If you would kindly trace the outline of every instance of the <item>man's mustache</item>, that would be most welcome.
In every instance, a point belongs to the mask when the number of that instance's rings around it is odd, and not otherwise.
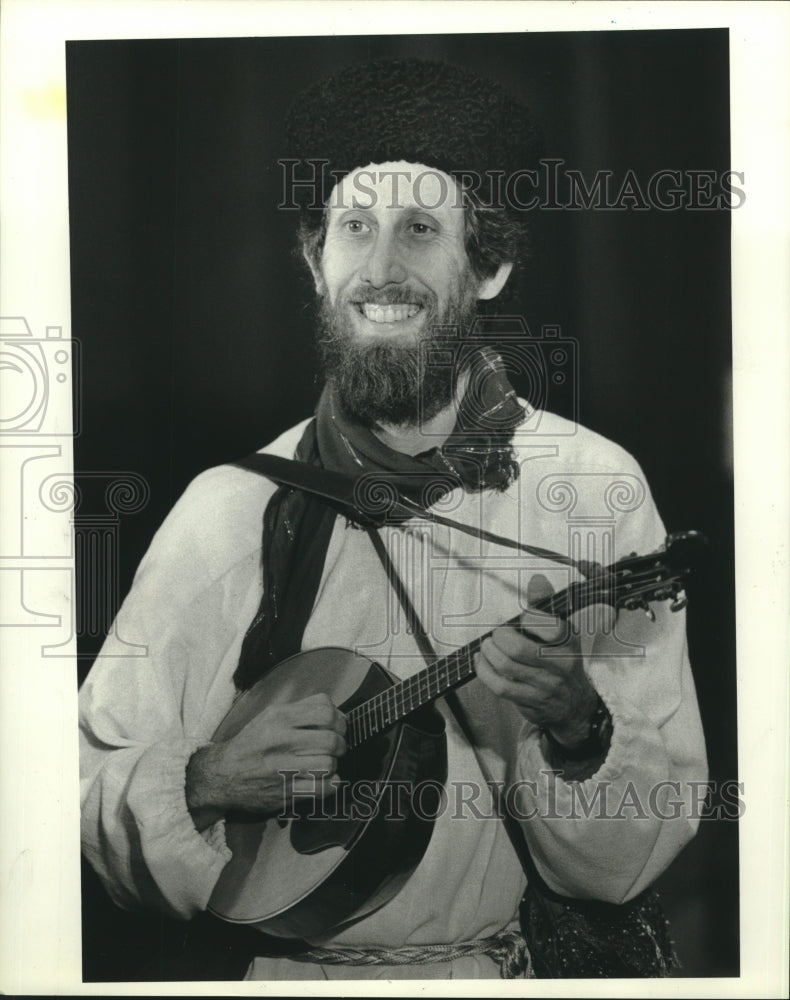
[[[354,305],[365,304],[378,305],[415,304],[427,308],[435,307],[436,299],[434,294],[402,285],[393,285],[377,289],[361,286],[356,287],[344,294],[343,299],[347,302]]]

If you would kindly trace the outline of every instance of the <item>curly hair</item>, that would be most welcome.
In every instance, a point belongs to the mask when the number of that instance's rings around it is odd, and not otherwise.
[[[303,251],[314,261],[320,255],[326,230],[325,203],[334,184],[358,166],[403,160],[441,170],[461,183],[467,208],[465,242],[470,264],[480,279],[494,275],[502,263],[520,263],[529,256],[528,229],[524,215],[510,205],[501,203],[498,193],[498,178],[538,165],[542,136],[529,110],[496,83],[449,64],[416,59],[384,60],[348,68],[311,86],[294,102],[287,119],[289,154],[296,162],[294,193],[301,211],[299,234]],[[320,197],[307,198],[317,161],[328,166],[318,181]]]

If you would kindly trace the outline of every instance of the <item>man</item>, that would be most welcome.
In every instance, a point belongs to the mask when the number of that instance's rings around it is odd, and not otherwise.
[[[360,916],[308,935],[292,956],[272,956],[269,941],[245,960],[247,978],[480,978],[530,973],[530,961],[510,962],[526,878],[509,825],[496,816],[491,789],[499,783],[541,877],[554,892],[618,903],[638,895],[664,870],[695,831],[689,783],[705,779],[704,745],[686,649],[683,617],[656,603],[654,623],[638,613],[579,615],[572,628],[528,610],[520,630],[499,625],[590,571],[579,558],[571,560],[567,500],[612,557],[658,549],[666,535],[635,460],[602,437],[516,399],[476,315],[504,294],[524,236],[518,214],[498,200],[496,179],[533,164],[537,136],[522,108],[495,86],[438,63],[401,62],[353,68],[314,88],[298,102],[289,122],[295,156],[283,160],[293,194],[302,200],[301,246],[317,291],[326,382],[315,417],[285,433],[264,451],[352,477],[376,475],[396,488],[403,504],[377,529],[419,619],[407,626],[371,534],[318,498],[228,465],[208,471],[191,485],[155,538],[119,615],[117,633],[147,648],[147,656],[127,660],[111,634],[81,693],[83,849],[119,906],[152,907],[186,921],[205,911],[233,862],[225,824],[241,811],[274,822],[306,795],[331,800],[347,747],[347,717],[325,692],[268,706],[229,738],[212,738],[237,696],[298,650],[341,646],[369,656],[403,679],[424,668],[424,656],[443,655],[494,628],[474,658],[477,677],[458,691],[457,704],[438,703],[445,725],[447,808],[440,809],[417,869],[394,896]],[[452,519],[457,527],[408,516],[421,503]],[[614,490],[631,494],[606,508],[617,513],[601,530],[600,503]],[[538,548],[537,557],[508,547],[493,536]],[[422,624],[432,650],[416,640]]]

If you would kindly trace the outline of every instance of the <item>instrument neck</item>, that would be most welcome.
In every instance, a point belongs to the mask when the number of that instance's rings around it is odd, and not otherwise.
[[[488,631],[465,646],[430,664],[426,668],[395,684],[347,712],[347,747],[351,749],[383,733],[417,710],[431,703],[449,691],[461,686],[476,676],[474,658],[483,643],[493,632]],[[561,593],[548,595],[534,605],[534,610],[565,618],[578,606],[572,599],[576,588],[587,586],[575,584]],[[520,615],[505,624],[511,627],[520,627]]]

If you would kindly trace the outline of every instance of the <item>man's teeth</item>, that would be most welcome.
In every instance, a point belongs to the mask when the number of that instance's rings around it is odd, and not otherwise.
[[[419,311],[420,307],[414,304],[379,305],[368,303],[363,303],[362,306],[363,313],[368,320],[375,323],[390,323],[399,322],[412,317]]]

